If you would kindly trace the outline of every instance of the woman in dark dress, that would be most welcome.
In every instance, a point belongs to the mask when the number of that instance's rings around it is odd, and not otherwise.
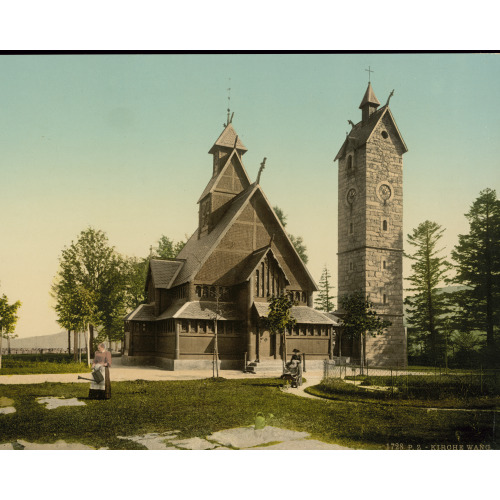
[[[88,399],[111,399],[110,367],[112,362],[111,352],[107,351],[104,343],[100,343],[98,347],[92,365],[93,370],[97,370],[100,371],[104,378],[102,382],[99,383],[95,382],[91,382]]]

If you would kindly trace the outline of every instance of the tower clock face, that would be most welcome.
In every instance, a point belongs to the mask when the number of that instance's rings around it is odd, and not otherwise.
[[[390,186],[386,184],[381,184],[379,188],[379,195],[382,200],[387,201],[391,196],[392,192]]]
[[[352,188],[347,192],[347,202],[351,205],[353,204],[357,195],[356,189]]]

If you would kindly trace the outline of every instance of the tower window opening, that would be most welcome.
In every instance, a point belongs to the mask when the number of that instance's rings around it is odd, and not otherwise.
[[[388,133],[386,131],[382,131],[381,134],[384,139],[387,139],[388,137]]]
[[[383,304],[386,304],[387,302],[387,295],[385,294],[383,294]]]
[[[354,223],[350,222],[349,229],[349,234],[353,234],[353,224]]]
[[[347,159],[347,172],[350,173],[352,172],[353,163],[352,158],[352,156],[348,156]]]
[[[349,271],[353,271],[353,263],[351,260],[349,263]]]
[[[387,264],[385,260],[383,262],[383,269],[385,270],[387,268]]]
[[[385,232],[386,230],[387,232],[388,228],[387,220],[383,220],[382,224],[382,228]]]

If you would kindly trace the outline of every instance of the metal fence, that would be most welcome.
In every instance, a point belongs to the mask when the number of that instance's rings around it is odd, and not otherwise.
[[[481,366],[471,369],[457,369],[449,370],[439,367],[419,370],[397,367],[386,367],[382,368],[343,363],[325,360],[322,384],[338,392],[361,393],[368,396],[379,398],[393,397],[425,399],[456,397],[462,398],[500,395],[500,370],[490,369],[485,369]]]

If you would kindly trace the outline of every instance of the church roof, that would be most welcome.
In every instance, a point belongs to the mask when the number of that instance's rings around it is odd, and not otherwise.
[[[306,324],[324,324],[335,325],[334,321],[323,313],[307,306],[292,306],[291,311],[291,316],[295,319],[297,323]],[[253,305],[259,317],[267,317],[269,312],[269,303],[265,302],[254,302]]]
[[[216,302],[212,301],[194,301],[189,302],[173,304],[164,311],[157,319],[160,320],[176,318],[181,319],[215,320],[216,311]],[[234,304],[231,303],[219,302],[219,310],[218,319],[223,320],[240,320],[244,319],[242,315]]]
[[[153,321],[157,318],[154,315],[154,305],[150,304],[140,304],[137,308],[127,315],[125,316],[124,320],[127,321],[133,320],[136,321]]]
[[[219,137],[210,150],[209,153],[213,153],[217,146],[231,148],[231,149],[235,148],[243,154],[248,150],[243,144],[236,133],[231,123],[229,123],[223,131]]]
[[[233,157],[237,158],[239,165],[247,181],[248,185],[252,184],[249,177],[239,155],[238,154],[235,148],[229,156],[224,166],[218,174],[213,176],[208,183],[203,192],[198,200],[198,203],[209,193],[216,189],[217,183],[218,181],[225,173],[232,161]]]
[[[260,249],[256,250],[245,259],[240,279],[241,282],[247,281],[253,274],[260,263],[264,260],[265,256],[269,253],[273,256],[278,266],[281,270],[288,284],[291,283],[290,282],[284,270],[280,265],[278,260],[275,257],[270,245],[268,245]]]
[[[254,183],[233,198],[228,209],[214,228],[208,234],[198,239],[198,228],[192,235],[177,257],[177,259],[186,261],[171,286],[176,286],[189,281],[192,281],[205,262],[215,249],[239,215],[247,205],[254,195],[259,193],[285,236],[289,243],[291,251],[295,253],[298,265],[302,267],[311,284],[314,291],[318,289],[311,275],[295,249],[282,225],[262,190],[259,184]],[[243,270],[238,273],[247,272]]]
[[[170,288],[175,277],[183,265],[183,261],[173,260],[150,259],[149,265],[155,288],[163,288],[167,289]]]
[[[187,260],[174,281],[173,286],[179,285],[193,279],[196,274],[201,268],[206,259],[210,255],[233,221],[247,202],[256,191],[257,186],[252,185],[233,199],[229,208],[213,230],[202,238],[198,238],[198,230],[197,228],[179,254],[177,258]]]
[[[389,116],[392,121],[396,131],[397,135],[401,142],[405,152],[408,150],[404,141],[400,133],[393,116],[388,106],[386,105],[375,111],[364,121],[360,121],[353,127],[336,156],[334,160],[335,161],[343,157],[346,151],[348,143],[351,143],[352,147],[355,149],[367,143],[370,139],[373,132],[379,123],[386,114]]]

